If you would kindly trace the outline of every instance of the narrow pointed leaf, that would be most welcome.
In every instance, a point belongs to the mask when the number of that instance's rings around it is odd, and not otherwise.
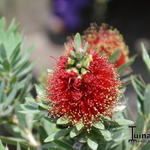
[[[81,37],[79,33],[78,32],[75,36],[74,40],[75,46],[75,48],[76,50],[80,48],[81,46]]]
[[[149,72],[150,72],[150,58],[147,51],[146,50],[146,49],[143,43],[141,44],[143,53],[142,52],[142,57],[144,62],[147,67]]]
[[[20,144],[18,142],[17,145],[17,150],[21,150]]]
[[[144,113],[147,117],[150,116],[150,84],[148,84],[145,90],[144,99]]]
[[[93,150],[97,150],[98,146],[98,143],[95,141],[89,138],[88,137],[87,142],[88,146]]]
[[[5,150],[5,149],[0,139],[0,150]]]

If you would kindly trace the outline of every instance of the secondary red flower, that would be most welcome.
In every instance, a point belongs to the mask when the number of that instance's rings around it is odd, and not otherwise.
[[[99,27],[95,24],[92,24],[85,32],[84,36],[83,34],[83,39],[89,43],[89,49],[91,50],[95,50],[101,54],[104,53],[109,57],[117,50],[120,50],[120,55],[119,53],[118,58],[116,62],[115,63],[115,67],[119,67],[125,63],[128,62],[129,58],[128,57],[128,48],[123,39],[122,35],[115,29],[110,28],[105,24]]]
[[[48,96],[47,96],[50,101],[50,115],[58,117],[63,117],[68,119],[74,124],[78,122],[82,122],[87,128],[91,126],[91,124],[102,116],[107,116],[111,117],[114,108],[118,102],[118,100],[120,93],[119,89],[120,85],[120,81],[117,74],[113,64],[110,64],[107,59],[95,52],[90,52],[82,51],[83,49],[81,47],[80,51],[75,50],[71,50],[67,56],[63,56],[59,59],[56,67],[53,73],[49,75],[47,83],[47,88]]]

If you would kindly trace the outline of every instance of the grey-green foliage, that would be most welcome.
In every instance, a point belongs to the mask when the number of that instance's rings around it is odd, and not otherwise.
[[[2,143],[0,139],[0,150],[11,150],[6,146],[8,145],[4,146]],[[17,145],[16,150],[21,150],[20,144],[18,142]],[[28,150],[30,150],[29,148]]]
[[[24,144],[24,142],[26,142],[27,135],[26,137],[26,132],[31,132],[32,130],[32,125],[34,124],[30,123],[30,122],[33,116],[31,114],[25,115],[20,113],[20,104],[25,102],[25,97],[31,95],[30,92],[32,88],[32,81],[31,72],[33,67],[33,63],[30,62],[29,59],[32,49],[31,48],[27,50],[23,50],[23,38],[21,34],[19,32],[19,25],[18,25],[13,21],[10,26],[7,27],[6,22],[7,21],[3,18],[1,19],[0,20],[0,125],[3,125],[3,128],[0,128],[1,131],[1,129],[13,136],[17,137],[18,138],[7,137],[0,135],[0,140],[1,138],[2,142],[9,143],[17,146],[17,142],[23,143],[24,147],[25,147],[30,144]]]
[[[46,98],[44,98],[45,94],[45,91],[43,87],[41,86],[37,86],[36,84],[36,91],[38,95],[37,99],[31,98],[32,97],[27,97],[25,103],[23,104],[21,104],[21,109],[19,112],[23,115],[27,115],[30,113],[31,116],[32,114],[32,118],[29,124],[29,119],[28,117],[28,122],[25,122],[30,125],[32,124],[35,131],[36,129],[37,133],[32,135],[34,136],[34,137],[38,143],[41,143],[39,147],[40,149],[41,150],[73,150],[73,148],[69,142],[64,140],[66,139],[65,138],[69,133],[71,129],[66,128],[62,129],[58,128],[54,122],[50,119],[48,118],[47,111],[48,108]],[[30,132],[32,133],[32,129],[31,129],[28,127],[27,127]],[[29,141],[29,139],[27,139],[26,143],[30,142]],[[31,148],[33,146],[32,142],[31,144]],[[48,137],[47,139],[46,141],[46,137]],[[70,142],[72,141],[70,140],[69,140]],[[34,147],[35,149],[37,148],[35,147]],[[45,143],[44,141],[45,139]],[[47,142],[49,143],[46,143]]]
[[[148,132],[150,128],[150,83],[146,84],[141,77],[142,76],[132,76],[131,78],[132,84],[136,93],[137,97],[137,107],[138,113],[136,121],[136,128],[135,132],[137,133],[144,134],[148,134]],[[140,142],[142,143],[138,143],[132,144],[132,146],[131,150],[149,150],[150,145],[149,144],[148,142]],[[149,72],[150,70],[150,58],[148,53],[145,48],[143,44],[142,45],[142,51],[143,49],[142,57],[145,64],[148,70]]]
[[[14,109],[14,105],[18,103],[23,102],[24,99],[28,94],[31,88],[31,77],[30,73],[32,69],[33,65],[33,64],[29,62],[29,59],[28,59],[30,55],[31,49],[24,51],[22,47],[24,46],[22,44],[23,40],[22,35],[18,32],[19,26],[13,21],[11,24],[7,29],[6,25],[6,21],[3,17],[1,20],[0,18],[0,118],[3,117],[10,115]]]
[[[61,146],[53,146],[53,142],[50,147],[42,143],[47,136],[51,134],[57,130],[56,126],[46,119],[47,117],[47,104],[41,101],[43,98],[41,94],[44,90],[37,86],[36,85],[37,92],[40,98],[34,99],[31,95],[30,91],[32,87],[32,77],[30,74],[32,70],[33,64],[29,61],[29,57],[31,53],[31,49],[24,51],[23,48],[23,40],[22,36],[19,32],[19,27],[14,21],[7,29],[6,24],[6,20],[2,18],[0,21],[0,125],[3,125],[1,129],[3,130],[5,134],[1,135],[0,136],[1,141],[5,144],[15,145],[18,150],[21,148],[28,149],[28,146],[32,150],[36,150],[55,149]],[[65,147],[69,145],[63,143],[63,141],[57,141],[57,145],[62,145]],[[10,137],[4,135],[9,133]],[[20,145],[16,146],[18,142]]]

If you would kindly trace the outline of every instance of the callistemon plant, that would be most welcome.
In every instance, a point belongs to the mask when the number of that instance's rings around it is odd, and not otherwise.
[[[71,47],[68,47],[67,52],[65,56],[60,57],[55,68],[53,72],[50,72],[48,77],[46,90],[47,92],[47,98],[50,102],[49,107],[49,115],[57,120],[56,124],[62,125],[65,124],[65,127],[71,128],[70,137],[73,138],[79,136],[78,138],[85,138],[85,140],[91,148],[95,150],[100,146],[98,146],[103,140],[103,136],[106,141],[111,140],[112,136],[108,129],[110,129],[119,127],[125,124],[126,125],[132,123],[131,121],[125,120],[123,116],[121,116],[121,119],[116,117],[115,115],[121,103],[118,99],[122,96],[121,91],[122,84],[119,78],[115,65],[109,62],[107,57],[104,55],[100,56],[98,52],[94,51],[90,51],[86,42],[82,42],[80,35],[78,32],[75,36]],[[95,133],[97,131],[99,137],[96,137],[95,142],[99,141],[95,148],[92,148],[91,142]],[[47,138],[46,141],[50,141]]]
[[[79,34],[76,34],[74,41],[74,49],[70,51],[70,53],[65,56],[60,57],[56,67],[53,74],[50,74],[48,81],[48,88],[47,86],[48,97],[50,100],[50,114],[59,117],[63,117],[70,120],[69,121],[73,124],[80,122],[84,124],[86,128],[90,127],[92,123],[100,119],[101,116],[105,116],[112,117],[113,109],[118,103],[118,99],[120,95],[120,91],[119,88],[121,84],[115,69],[113,65],[109,63],[107,59],[102,56],[99,56],[97,52],[91,51],[87,52],[86,49],[87,47],[83,45],[82,47],[80,36]]]
[[[105,53],[109,58],[114,52],[119,51],[118,53],[119,53],[117,57],[118,57],[115,63],[115,66],[118,67],[119,67],[124,64],[128,62],[129,61],[128,54],[128,47],[125,43],[123,39],[123,37],[119,32],[118,30],[112,28],[105,24],[101,24],[103,25],[99,27],[95,24],[91,24],[91,26],[84,32],[83,39],[89,43],[89,50],[95,50],[101,54],[101,53]]]
[[[103,54],[91,45],[90,41],[86,40],[84,36],[80,37],[80,35],[76,34],[73,40],[67,44],[66,50],[66,54],[58,59],[56,66],[53,71],[49,70],[47,84],[42,82],[38,85],[35,86],[37,97],[33,97],[33,92],[30,91],[32,85],[30,73],[32,66],[28,59],[29,53],[23,53],[22,48],[22,39],[18,31],[18,26],[14,23],[11,24],[8,29],[5,26],[5,19],[0,19],[0,103],[0,150],[6,150],[9,145],[14,145],[17,150],[25,149],[38,150],[132,150],[139,149],[144,150],[149,147],[149,143],[140,144],[142,143],[129,144],[128,140],[132,137],[128,126],[134,122],[125,119],[127,116],[123,93],[125,88],[124,79],[119,77],[121,76],[120,71],[131,64],[118,66],[117,68],[114,60],[118,59],[119,55],[116,54],[117,50],[108,58],[107,52]],[[140,133],[146,133],[149,129],[150,115],[149,106],[150,108],[149,97],[150,85],[146,85],[142,80],[138,80],[136,76],[132,76],[131,80],[138,97],[138,118],[136,123],[137,129],[140,129]],[[143,54],[145,62],[149,70],[150,60],[148,55],[145,50]],[[110,51],[110,47],[113,47],[111,42],[106,42],[105,47],[106,50]]]

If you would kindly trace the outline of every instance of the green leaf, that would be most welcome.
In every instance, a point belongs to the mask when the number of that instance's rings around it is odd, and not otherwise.
[[[98,146],[98,143],[92,139],[88,138],[87,141],[88,146],[93,150],[97,150]]]
[[[56,126],[56,124],[49,121],[49,120],[42,118],[42,120],[43,126],[47,134],[50,135],[59,131],[59,130]]]
[[[2,76],[3,72],[2,74],[3,68],[3,66],[0,61],[0,76]]]
[[[27,97],[26,99],[25,97],[26,102],[27,103],[23,104],[20,105],[22,109],[20,112],[23,113],[28,113],[26,114],[31,113],[40,113],[40,110],[38,109],[38,105],[36,101],[31,97]]]
[[[147,51],[146,50],[146,49],[143,43],[141,43],[142,51],[143,52],[142,55],[143,60],[148,69],[149,73],[150,71],[150,58]]]
[[[3,62],[3,67],[5,71],[5,72],[9,72],[10,70],[10,64],[6,58]]]
[[[116,121],[111,119],[107,117],[102,116],[104,117],[101,117],[103,123],[105,127],[105,129],[108,129],[120,127],[120,125],[116,122],[114,122]]]
[[[22,130],[23,129],[27,127],[25,116],[25,114],[20,113],[21,109],[20,105],[17,105],[15,108],[15,113],[19,122],[19,126]]]
[[[136,123],[135,126],[136,124],[135,133],[142,133],[143,128],[145,121],[144,116],[141,112],[140,115],[138,112],[138,115],[136,116],[138,116],[136,120]]]
[[[23,110],[18,111],[23,114],[30,114],[28,113],[32,114],[36,114],[41,112],[40,111],[30,106],[21,105],[21,107]]]
[[[50,142],[65,136],[70,132],[70,129],[63,129],[57,132],[55,132],[49,135],[44,141],[45,142]]]
[[[26,100],[26,104],[29,105],[34,106],[32,107],[38,108],[37,102],[36,102],[34,98],[30,97],[26,97],[25,100]]]
[[[57,148],[55,143],[53,142],[49,142],[51,143],[42,144],[41,148],[43,149],[41,150],[61,150],[59,146],[59,148]]]
[[[124,119],[115,119],[115,123],[116,122],[121,126],[125,125],[129,125],[134,124],[134,122],[130,120]]]
[[[33,50],[34,49],[30,49],[26,51],[25,54],[24,54],[20,57],[22,58],[18,60],[15,65],[14,71],[14,75],[16,75],[22,71],[23,70],[30,66],[30,62],[28,61],[29,57],[31,54]]]
[[[5,150],[9,150],[6,144]]]
[[[0,19],[0,30],[4,29],[4,28],[6,24],[6,19],[4,17]]]
[[[76,55],[75,51],[71,51],[70,54],[75,57],[76,57]]]
[[[5,87],[5,80],[3,80],[0,84],[0,102],[4,101],[3,100],[4,91]]]
[[[19,73],[18,73],[17,77],[20,78],[31,72],[33,68],[35,65],[35,63],[32,63],[22,71]]]
[[[21,48],[21,43],[19,43],[16,47],[12,54],[11,53],[10,60],[10,61],[12,65],[15,61],[15,59],[16,61],[20,53],[21,49],[20,46]]]
[[[18,101],[20,102],[24,100],[24,99],[27,95],[31,89],[31,78],[32,78],[29,74],[26,78],[26,82],[24,82],[24,86],[22,87],[20,93],[17,97]],[[21,82],[20,81],[20,83],[21,83]]]
[[[84,126],[85,125],[81,122],[80,122],[75,125],[77,130],[80,131]]]
[[[93,126],[98,129],[103,129],[101,130],[105,129],[105,127],[103,123],[99,121],[99,122],[94,123]]]
[[[5,109],[0,115],[1,117],[5,117],[11,114],[13,110],[14,106],[10,105],[6,108]],[[2,103],[2,105],[3,105],[3,104]],[[2,106],[2,108],[3,108],[3,107]]]
[[[59,148],[49,147],[48,150],[63,150]]]
[[[120,50],[116,50],[110,57],[109,60],[111,63],[115,63],[118,59],[118,57],[121,51]]]
[[[17,87],[15,85],[14,88],[10,93],[5,101],[4,105],[5,103],[5,107],[11,104],[15,99],[15,97],[17,93]]]
[[[132,57],[129,62],[126,63],[122,65],[118,68],[118,72],[120,75],[123,74],[124,70],[133,64],[134,61],[137,56],[136,55]]]
[[[88,42],[86,42],[83,49],[84,51],[85,53],[88,47]]]
[[[74,150],[74,148],[69,144],[63,141],[57,140],[53,141],[58,145],[65,149],[66,150]]]
[[[69,123],[70,122],[66,119],[68,118],[62,118],[62,117],[58,119],[57,122],[58,125],[65,125]]]
[[[145,114],[147,118],[150,114],[150,84],[148,84],[145,90],[144,97],[144,116]]]
[[[15,19],[14,18],[9,26],[8,31],[9,32],[16,32],[18,29],[19,28],[19,24],[17,24],[15,23]]]
[[[13,74],[14,76],[18,76],[18,74],[19,74],[23,71],[25,70],[23,69],[28,69],[26,68],[30,67],[30,63],[27,61],[25,61],[20,64],[21,65],[16,65],[14,69],[13,67]]]
[[[20,144],[18,142],[17,145],[17,150],[21,150]]]
[[[5,149],[0,139],[0,150],[5,150]]]
[[[27,77],[19,82],[15,83],[17,84],[16,87],[17,85],[17,90],[21,90],[20,89],[22,90],[25,86],[26,84],[30,84],[30,79],[31,81],[32,77],[33,76],[29,75]]]
[[[131,81],[135,91],[136,91],[136,93],[140,99],[139,100],[139,101],[141,105],[142,108],[144,98],[141,87],[139,85],[136,81],[134,76],[131,76]]]
[[[142,145],[140,150],[149,150],[150,146],[150,143],[146,143],[148,144],[144,144],[143,147]]]
[[[75,128],[73,128],[70,133],[70,137],[73,138],[80,134],[80,132]]]
[[[81,37],[79,33],[78,32],[75,36],[74,41],[76,51],[77,50],[80,48],[81,48]]]
[[[16,146],[18,142],[22,147],[28,149],[26,148],[30,146],[28,145],[30,144],[26,143],[26,141],[20,138],[14,138],[10,137],[0,136],[1,141],[4,143],[11,144],[11,145],[15,145]]]
[[[129,138],[130,131],[129,130],[128,126],[124,126],[124,127],[117,128],[111,131],[112,137],[112,142],[109,142],[110,146],[110,148],[113,148],[119,145],[125,140]]]
[[[0,44],[0,56],[2,59],[3,60],[7,58],[6,50],[3,44]]]
[[[100,131],[102,135],[106,141],[110,141],[112,138],[111,133],[107,130],[100,130]]]
[[[1,104],[0,107],[2,108],[2,112],[1,114],[7,118],[11,118],[12,117],[7,115],[14,115],[9,113],[14,112],[14,107],[18,105],[18,101],[23,102],[25,97],[28,95],[31,88],[32,82],[29,81],[29,76],[31,80],[31,75],[27,73],[32,70],[31,68],[31,64],[28,59],[30,55],[27,51],[23,51],[22,48],[22,41],[23,41],[22,37],[17,30],[18,30],[18,25],[15,24],[17,23],[12,22],[8,29],[7,25],[5,28],[6,22],[2,19],[0,19],[0,102],[3,102],[3,107]]]
[[[86,143],[87,141],[87,140],[85,136],[84,136],[80,138],[79,141],[81,143]]]
[[[54,133],[50,135],[43,141],[46,142],[50,142],[54,140],[55,138],[56,133]]]
[[[38,96],[42,96],[46,93],[44,93],[44,88],[42,86],[36,85],[35,84],[36,91]]]

